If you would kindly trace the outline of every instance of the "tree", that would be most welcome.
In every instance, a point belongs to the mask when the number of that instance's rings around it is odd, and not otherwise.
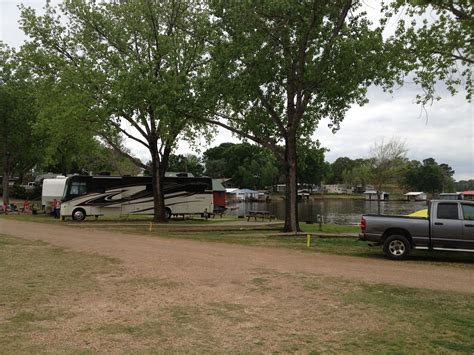
[[[88,100],[88,96],[71,86],[71,84],[63,78],[59,81],[53,81],[47,77],[36,77],[35,82],[35,88],[36,106],[38,110],[38,117],[35,127],[35,133],[43,139],[44,152],[36,168],[45,171],[52,171],[65,174],[77,173],[82,170],[94,172],[107,171],[117,173],[131,174],[139,171],[138,167],[131,167],[132,162],[117,151],[113,152],[111,147],[98,137],[102,124],[98,121],[86,120],[90,115],[90,109],[86,103],[93,105],[93,102]],[[125,149],[123,139],[119,136],[113,136],[114,145],[130,156],[130,152]],[[25,57],[32,55],[24,48],[19,54]],[[113,132],[109,132],[109,140],[112,139]],[[125,162],[126,158],[130,162]],[[141,163],[137,158],[137,162]]]
[[[227,143],[222,143],[221,145],[211,148],[204,152],[203,157],[206,168],[206,175],[213,177],[229,178],[233,186],[242,187],[249,187],[259,189],[271,186],[276,183],[279,175],[279,168],[272,154],[268,149],[246,143],[239,144]]]
[[[369,180],[374,186],[377,192],[377,196],[378,214],[382,213],[380,204],[382,191],[385,185],[397,180],[402,170],[403,166],[406,162],[406,155],[407,149],[404,142],[402,142],[396,139],[392,139],[386,143],[382,142],[375,142],[371,150],[371,155],[369,159],[370,173]]]
[[[298,175],[299,183],[305,184],[310,186],[315,185],[320,185],[329,172],[329,164],[325,162],[325,153],[328,149],[320,147],[319,141],[313,146],[308,148],[307,146],[302,147],[298,152]]]
[[[424,104],[440,97],[436,95],[435,84],[440,81],[444,82],[451,94],[455,94],[459,86],[463,86],[466,91],[466,98],[470,101],[472,97],[473,84],[472,67],[474,63],[474,55],[472,43],[472,32],[474,28],[474,14],[471,0],[397,0],[385,7],[387,18],[395,17],[400,18],[400,14],[407,16],[407,20],[400,19],[394,38],[402,50],[399,56],[406,64],[406,71],[414,73],[414,81],[422,87],[423,94],[417,96],[418,102]]]
[[[328,1],[256,1],[232,2],[212,1],[211,7],[218,33],[212,51],[214,80],[212,85],[219,98],[218,113],[210,122],[233,132],[242,138],[251,140],[271,150],[280,164],[284,167],[286,183],[285,231],[299,231],[297,207],[297,147],[308,143],[321,118],[329,118],[334,132],[338,129],[348,108],[355,103],[362,105],[366,102],[366,88],[372,84],[391,83],[396,71],[389,69],[388,64],[392,58],[383,41],[381,27],[373,28],[364,13],[360,11],[361,2],[348,0]]]
[[[441,169],[443,176],[443,191],[450,192],[450,191],[454,191],[454,180],[453,175],[454,177],[455,172],[449,165],[445,163],[442,163],[438,165]]]
[[[15,171],[21,176],[34,166],[41,152],[42,148],[34,134],[33,129],[37,117],[34,102],[34,97],[31,83],[28,82],[28,71],[25,71],[20,61],[15,52],[0,42],[0,152],[3,177],[2,190],[3,203],[9,204],[9,179]]]
[[[204,167],[202,164],[201,159],[197,156],[192,154],[182,155],[175,155],[171,154],[169,159],[169,163],[168,170],[176,172],[187,172],[191,173],[195,176],[202,176],[204,172]]]
[[[369,183],[371,175],[371,171],[370,162],[361,159],[357,159],[356,161],[363,161],[357,164],[350,170],[345,170],[343,173],[343,182],[351,186],[359,186],[364,190]]]
[[[328,183],[333,184],[339,184],[344,182],[344,172],[350,172],[354,167],[354,161],[347,157],[338,157],[331,165],[331,172],[329,176]]]
[[[112,147],[141,167],[146,168],[144,164],[123,150],[117,143],[117,137],[121,135],[145,147],[150,153],[152,172],[155,222],[165,222],[164,207],[163,181],[169,158],[179,136],[191,140],[195,135],[196,125],[192,118],[202,116],[207,107],[201,93],[202,81],[205,75],[206,55],[206,38],[208,31],[208,14],[199,2],[143,0],[134,1],[92,2],[82,0],[67,0],[59,7],[46,6],[45,16],[37,16],[31,8],[22,8],[22,28],[31,39],[26,48],[39,76],[46,78],[51,85],[62,88],[67,102],[73,103],[74,115],[79,125],[90,125]]]
[[[474,179],[469,179],[471,180],[461,180],[454,183],[454,191],[463,191],[474,190]]]
[[[37,167],[45,171],[49,171],[61,173],[65,175],[85,171],[91,173],[109,173],[112,175],[138,175],[142,170],[135,164],[120,154],[115,150],[106,146],[91,136],[87,139],[76,139],[73,135],[70,141],[64,142],[61,146],[57,146],[55,151],[48,161]],[[127,149],[121,148],[125,151]]]
[[[452,190],[454,186],[452,176],[455,172],[446,164],[439,164],[432,158],[427,158],[421,163],[417,161],[413,161],[409,163],[404,174],[405,185],[408,187],[418,191],[422,191],[430,193],[438,193]]]

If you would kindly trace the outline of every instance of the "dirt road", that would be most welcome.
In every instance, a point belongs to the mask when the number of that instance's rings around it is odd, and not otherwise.
[[[64,248],[66,252],[53,250],[44,263],[58,269],[59,288],[43,288],[36,303],[25,298],[21,304],[9,293],[44,283],[44,265],[36,265],[40,270],[19,281],[10,278],[10,289],[4,290],[0,286],[0,295],[5,301],[0,302],[0,353],[74,352],[115,353],[324,353],[447,352],[455,346],[471,354],[474,347],[469,331],[472,308],[471,295],[474,291],[473,269],[416,263],[408,263],[321,254],[282,249],[245,246],[123,234],[79,227],[53,225],[0,219],[0,233],[30,240],[39,240]],[[107,272],[95,273],[92,260],[106,260],[99,257],[78,255],[67,251],[92,253],[120,259],[121,263],[108,262]],[[31,258],[16,267],[35,268],[37,254],[31,254]],[[59,260],[71,260],[73,268],[62,270]],[[466,294],[437,293],[430,290],[462,291]],[[420,288],[415,290],[383,285],[379,283]],[[75,288],[78,275],[87,282]],[[72,282],[64,283],[65,275],[73,275]],[[8,276],[13,270],[0,268]],[[91,264],[77,261],[89,258]]]
[[[110,232],[83,230],[78,228],[8,220],[0,220],[0,234],[10,235],[31,240],[39,240],[74,251],[83,251],[117,258],[123,261],[126,268],[132,272],[144,275],[153,275],[185,283],[190,286],[195,285],[213,287],[215,292],[226,292],[226,287],[253,278],[255,270],[261,269],[281,273],[313,273],[326,276],[378,283],[384,283],[403,286],[474,293],[474,274],[472,270],[438,265],[408,263],[312,253],[269,248],[253,247],[216,243],[208,243],[132,235]],[[233,296],[236,289],[229,287]]]

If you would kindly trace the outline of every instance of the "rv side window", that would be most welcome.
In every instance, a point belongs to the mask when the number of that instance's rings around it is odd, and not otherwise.
[[[105,187],[100,185],[96,185],[95,187],[94,185],[94,191],[95,193],[99,193],[101,194],[105,193]]]
[[[71,184],[70,195],[77,195],[75,196],[83,195],[87,193],[87,183],[85,182],[74,182]]]

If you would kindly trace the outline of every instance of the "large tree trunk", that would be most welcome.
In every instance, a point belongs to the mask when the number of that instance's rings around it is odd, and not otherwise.
[[[10,162],[8,158],[8,153],[4,151],[3,158],[3,170],[2,191],[2,195],[3,203],[5,204],[9,204],[9,188],[10,168]]]
[[[295,134],[291,134],[286,141],[285,154],[285,160],[284,162],[286,178],[286,183],[285,216],[285,221],[284,232],[296,232],[300,231],[298,220],[297,188],[297,163],[296,140]]]
[[[169,222],[165,216],[165,210],[164,191],[163,187],[164,181],[164,174],[165,173],[161,174],[162,168],[161,170],[160,158],[157,149],[151,149],[150,151],[152,158],[152,182],[153,186],[154,208],[154,217],[153,221],[156,223],[164,223]]]

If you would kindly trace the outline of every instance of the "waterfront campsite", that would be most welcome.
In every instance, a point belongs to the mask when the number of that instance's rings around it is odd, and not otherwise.
[[[0,354],[372,354],[474,354],[474,170],[472,110],[473,75],[472,34],[474,20],[471,1],[259,0],[0,0]]]

